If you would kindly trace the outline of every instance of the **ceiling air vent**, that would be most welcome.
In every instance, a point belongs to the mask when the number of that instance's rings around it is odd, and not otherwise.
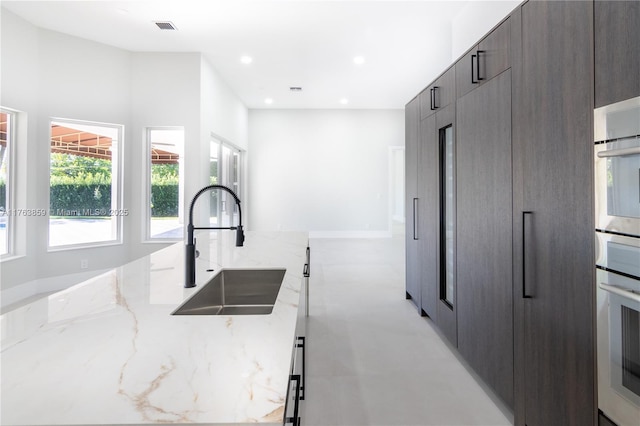
[[[295,92],[300,92],[302,91],[302,87],[300,87],[292,86],[291,88],[290,86],[290,91]]]
[[[159,29],[164,30],[177,30],[177,29],[173,23],[169,21],[158,21],[154,23]]]

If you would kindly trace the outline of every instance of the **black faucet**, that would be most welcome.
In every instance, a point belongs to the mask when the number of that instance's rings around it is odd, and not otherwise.
[[[240,201],[237,195],[229,187],[214,184],[204,187],[197,192],[191,201],[189,209],[189,221],[187,231],[187,237],[185,263],[185,281],[184,288],[196,287],[195,280],[196,276],[195,265],[196,251],[195,247],[194,230],[213,229],[225,229],[236,230],[236,246],[239,247],[243,246],[244,238],[242,223],[242,215]],[[239,218],[239,223],[237,227],[193,227],[193,211],[194,205],[199,196],[208,191],[214,189],[220,189],[225,191],[232,195],[238,208]]]

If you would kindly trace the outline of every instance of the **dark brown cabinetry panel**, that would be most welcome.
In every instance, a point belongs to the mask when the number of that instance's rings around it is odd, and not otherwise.
[[[485,80],[481,80],[482,83],[489,81],[507,69],[511,66],[511,58],[510,60],[511,48],[510,44],[511,38],[511,24],[509,18],[497,27],[480,42],[478,46],[480,52],[480,76]]]
[[[479,86],[481,80],[477,80],[477,54],[478,46],[476,45],[455,64],[456,84],[457,99]]]
[[[538,426],[560,425],[567,426],[595,425],[597,420],[596,414],[594,312],[594,232],[592,158],[593,120],[593,3],[584,1],[529,1],[521,7],[521,43],[517,66],[513,66],[513,135],[514,169],[521,168],[514,176],[514,202],[514,261],[515,355],[515,421],[517,425]]]
[[[595,37],[595,106],[599,107],[634,97],[640,96],[640,1],[626,1],[596,0],[594,5]]]
[[[437,190],[435,225],[436,230],[437,285],[437,313],[436,324],[443,333],[453,345],[457,347],[457,312],[456,277],[455,271],[456,265],[455,255],[456,240],[455,223],[456,207],[455,203],[456,179],[456,119],[455,102],[437,111],[435,115],[435,128],[433,134],[433,138],[436,147],[435,152],[436,170],[435,183]],[[440,156],[444,155],[444,140],[447,129],[449,130],[452,143],[450,149],[451,160],[450,175],[447,184],[453,193],[449,207],[451,214],[450,220],[444,215],[446,193],[443,180],[447,180],[446,175],[446,160]],[[449,248],[445,242],[445,239],[450,239]],[[450,270],[446,271],[448,262]],[[450,260],[446,259],[449,252]]]
[[[435,132],[435,113],[421,121],[420,132],[419,178],[420,216],[419,220],[420,236],[419,246],[421,255],[419,268],[421,277],[421,297],[422,303],[421,307],[425,314],[435,321],[437,320],[437,285],[438,279],[437,256],[437,220],[438,198],[437,175],[438,170],[437,157],[437,142],[434,138]]]
[[[511,71],[507,70],[481,87],[469,93],[457,101],[457,267],[458,349],[472,367],[496,392],[509,406],[513,407],[513,325],[512,272],[512,180],[511,157]]]
[[[455,66],[457,98],[460,98],[470,91],[480,86],[510,67],[511,65],[511,49],[510,45],[511,35],[511,24],[508,18],[498,26],[458,61]]]
[[[434,83],[430,85],[420,94],[421,114],[421,118],[423,119],[454,102],[456,98],[455,85],[455,71],[454,67],[451,67],[440,76]]]
[[[406,251],[406,289],[407,297],[412,299],[419,310],[420,307],[420,279],[419,272],[420,258],[419,258],[417,213],[418,205],[418,177],[420,110],[419,98],[415,98],[405,107],[405,195],[406,229],[405,235],[406,241],[405,247]]]

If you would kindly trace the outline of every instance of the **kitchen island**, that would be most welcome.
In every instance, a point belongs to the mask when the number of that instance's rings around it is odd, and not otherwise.
[[[184,289],[184,243],[178,243],[64,290],[35,301],[2,315],[1,390],[1,425],[142,425],[160,423],[173,423],[201,425],[283,424],[296,327],[308,238],[306,233],[266,232],[247,232],[244,247],[235,247],[235,232],[217,231],[198,234],[199,257],[196,262],[196,288]],[[197,291],[221,268],[247,268],[285,268],[286,272],[272,314],[266,315],[212,316],[170,315],[182,302]]]

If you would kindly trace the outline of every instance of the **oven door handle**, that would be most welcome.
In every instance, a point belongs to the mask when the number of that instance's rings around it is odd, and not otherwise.
[[[600,158],[619,157],[623,156],[636,155],[640,154],[640,146],[637,147],[625,148],[607,150],[598,152],[597,155]]]
[[[604,290],[622,297],[635,301],[640,303],[640,294],[617,286],[610,285],[606,283],[599,283],[599,287]]]

